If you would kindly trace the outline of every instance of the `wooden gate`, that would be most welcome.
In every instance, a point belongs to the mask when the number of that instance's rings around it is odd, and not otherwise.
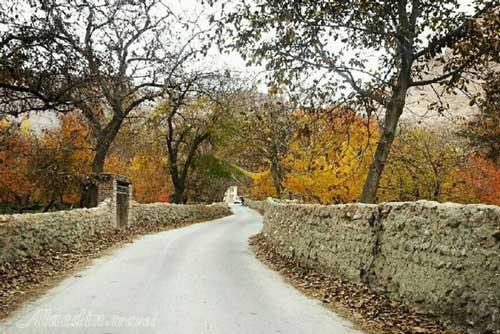
[[[117,225],[120,229],[128,226],[129,202],[129,184],[123,182],[117,181],[116,203]]]

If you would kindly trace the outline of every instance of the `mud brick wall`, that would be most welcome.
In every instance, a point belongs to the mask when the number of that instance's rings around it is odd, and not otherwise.
[[[14,263],[27,257],[32,257],[44,254],[48,250],[75,252],[91,240],[99,239],[100,236],[105,237],[118,228],[113,220],[114,214],[111,201],[107,199],[95,208],[70,210],[46,213],[28,214],[0,215],[0,266],[6,262]],[[231,214],[226,204],[202,205],[179,205],[158,203],[154,204],[139,204],[132,201],[130,211],[131,225],[140,225],[145,226],[149,225],[174,226],[187,222],[209,220],[222,217]]]
[[[355,282],[361,282],[408,304],[443,315],[474,329],[479,333],[500,333],[500,207],[483,205],[463,205],[448,203],[442,204],[426,201],[372,205],[358,204],[322,206],[314,205],[282,204],[269,200],[259,202],[247,201],[248,205],[264,213],[264,225],[263,232],[280,254],[294,258],[304,265]]]

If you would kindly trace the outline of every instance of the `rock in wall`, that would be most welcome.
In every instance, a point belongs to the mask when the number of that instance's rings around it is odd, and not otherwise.
[[[325,272],[334,274],[346,280],[365,283],[373,288],[414,306],[446,316],[461,324],[465,324],[479,332],[500,333],[500,207],[483,205],[464,205],[423,201],[407,203],[386,203],[377,205],[357,204],[323,206],[317,205],[294,205],[282,204],[268,200],[263,202],[247,201],[248,205],[264,213],[264,234],[280,254],[294,258],[306,266]]]

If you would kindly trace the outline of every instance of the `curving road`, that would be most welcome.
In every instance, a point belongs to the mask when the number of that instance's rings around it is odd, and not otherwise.
[[[350,323],[326,309],[318,302],[306,297],[285,283],[278,274],[267,268],[255,258],[248,246],[247,241],[250,236],[259,232],[261,228],[261,215],[245,207],[233,207],[234,215],[205,224],[196,224],[188,227],[146,236],[94,262],[92,266],[75,276],[64,281],[40,299],[27,305],[10,318],[0,323],[0,334],[31,333],[65,333],[106,334],[151,333],[172,334],[227,333],[298,333],[361,334]]]

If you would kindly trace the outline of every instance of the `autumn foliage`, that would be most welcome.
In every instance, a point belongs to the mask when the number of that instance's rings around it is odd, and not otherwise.
[[[500,205],[500,166],[495,165],[492,161],[486,159],[478,155],[473,155],[468,162],[464,172],[464,179],[468,188],[477,202],[488,204]]]
[[[21,212],[29,210],[43,211],[79,206],[81,193],[82,182],[91,171],[91,165],[93,154],[90,135],[86,124],[78,114],[70,113],[59,118],[58,125],[44,130],[35,130],[28,118],[20,122],[2,121],[0,129],[0,139],[2,143],[0,150],[0,202],[6,212],[14,211]],[[129,127],[123,131],[114,146],[112,153],[106,162],[106,171],[128,175],[134,182],[135,199],[142,202],[168,201],[169,187],[169,180],[165,169],[166,159],[161,153],[157,145],[152,145],[146,140],[137,142],[137,133]]]
[[[356,202],[360,195],[379,133],[376,120],[367,120],[351,112],[338,110],[312,113],[299,112],[295,113],[295,133],[288,144],[289,150],[281,162],[286,173],[283,181],[284,191],[283,198],[297,199],[304,202],[327,204]],[[465,139],[448,130],[442,129],[429,129],[408,125],[402,126],[391,151],[390,159],[386,164],[378,195],[378,201],[413,201],[425,199],[443,202],[500,204],[500,168],[494,161],[489,160],[473,150]],[[248,191],[251,196],[261,199],[275,195],[270,167],[252,175],[253,182]]]
[[[260,114],[259,120],[248,123],[254,139],[250,141],[237,140],[232,136],[242,120],[234,119],[217,130],[224,134],[217,141],[207,142],[196,157],[189,177],[187,194],[191,201],[219,201],[228,185],[238,184],[243,193],[257,199],[277,197],[276,182],[280,183],[281,197],[311,203],[331,204],[356,202],[359,198],[380,132],[375,119],[366,119],[347,109],[313,111],[296,110],[279,124],[272,115]],[[0,200],[2,212],[46,211],[80,206],[82,182],[90,172],[93,155],[92,137],[85,122],[79,114],[69,113],[56,120],[57,125],[41,130],[33,126],[29,118],[19,121],[5,120],[0,123]],[[500,169],[494,156],[474,148],[473,143],[451,131],[442,129],[429,129],[408,125],[400,128],[385,168],[378,194],[378,201],[412,201],[424,199],[446,202],[500,204]],[[153,128],[146,122],[128,122],[123,127],[113,144],[105,164],[105,171],[130,176],[134,185],[134,199],[140,202],[168,202],[173,191],[169,170],[168,156],[161,131]],[[275,142],[280,142],[280,152],[273,158],[273,150]],[[286,126],[287,136],[275,135],[281,126]],[[273,163],[280,170],[279,181],[273,173]],[[239,166],[243,160],[249,161],[246,166]],[[260,140],[261,145],[257,151],[255,144]]]
[[[365,120],[351,112],[338,111],[333,113],[305,114],[296,115],[300,118],[297,123],[299,127],[299,131],[290,143],[290,152],[284,160],[285,168],[290,171],[287,175],[284,182],[285,186],[291,193],[300,194],[301,200],[309,202],[330,203],[343,203],[354,202],[359,198],[370,162],[370,158],[378,136],[373,122]]]

